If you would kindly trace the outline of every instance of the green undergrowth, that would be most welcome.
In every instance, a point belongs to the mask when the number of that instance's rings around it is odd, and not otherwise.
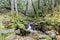
[[[0,33],[0,37],[1,39],[0,40],[6,40],[6,36],[7,37],[11,34],[13,33],[8,33],[6,34]]]
[[[9,15],[0,15],[0,21],[1,19],[0,24],[0,29],[9,29],[14,28],[18,26],[19,28],[23,28],[24,29],[25,28],[24,23],[25,22],[31,19],[30,17],[23,17],[20,15],[16,15],[16,13],[13,13]]]
[[[47,25],[50,26],[48,25],[53,25],[53,28],[57,28],[60,24],[60,13],[59,15],[60,12],[56,13],[54,10],[54,12],[50,14],[46,14],[45,17],[38,17],[37,19],[35,18],[27,17],[29,16],[16,15],[16,13],[13,13],[9,15],[8,14],[6,15],[0,15],[0,29],[4,29],[7,28],[5,29],[16,28],[18,25],[19,28],[23,28],[24,29],[25,28],[24,23],[30,20],[33,20],[35,22],[43,22]]]

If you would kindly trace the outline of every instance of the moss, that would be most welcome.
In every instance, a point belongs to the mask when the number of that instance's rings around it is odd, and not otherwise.
[[[20,24],[22,23],[18,24],[18,27],[21,29],[25,29],[25,28],[24,24]]]
[[[45,39],[48,40],[52,40],[49,36],[45,36]]]

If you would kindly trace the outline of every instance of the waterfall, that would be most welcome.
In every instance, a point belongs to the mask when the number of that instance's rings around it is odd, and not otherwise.
[[[36,33],[37,31],[32,29],[32,27],[29,23],[28,26],[27,31],[30,31],[32,33]]]
[[[34,31],[30,28],[32,28],[29,23],[28,26],[27,30],[31,32],[32,32]]]

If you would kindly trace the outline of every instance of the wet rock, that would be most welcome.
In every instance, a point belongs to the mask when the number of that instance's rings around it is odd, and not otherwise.
[[[15,31],[16,34],[20,34],[20,29],[19,29]]]
[[[42,32],[36,32],[38,33],[33,33],[31,37],[37,40],[50,40],[52,39],[47,35]],[[49,39],[47,39],[47,38],[48,38]]]
[[[23,29],[18,29],[17,31],[16,29],[16,33],[15,31],[16,35],[24,36],[28,36],[30,33],[30,32]]]
[[[55,39],[56,40],[56,32],[53,30],[45,32],[49,35],[47,36],[49,36],[53,39],[51,40]]]

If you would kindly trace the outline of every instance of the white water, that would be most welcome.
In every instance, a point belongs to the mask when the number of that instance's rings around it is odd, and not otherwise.
[[[32,33],[37,33],[37,31],[32,29],[33,28],[29,25],[31,24],[28,24],[28,28],[27,31],[30,31]]]
[[[37,30],[30,29],[33,27],[29,25],[31,24],[28,24],[28,29],[27,30],[31,32],[31,35],[36,34],[37,34],[38,38],[41,38],[46,36],[47,35],[43,35],[39,34]]]
[[[28,26],[27,30],[31,32],[33,32],[35,31],[30,28],[32,28],[29,23]]]

